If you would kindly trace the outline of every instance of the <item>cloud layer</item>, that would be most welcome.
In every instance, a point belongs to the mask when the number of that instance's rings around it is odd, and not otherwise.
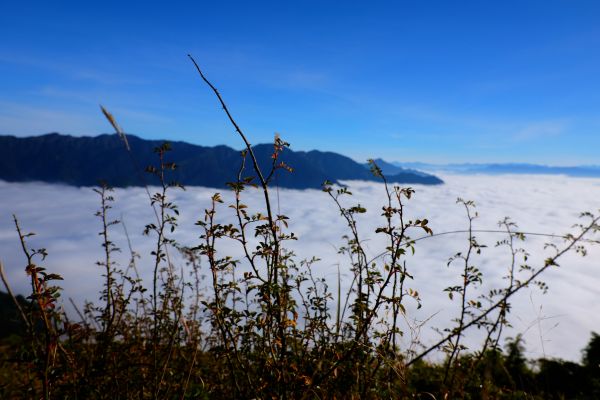
[[[93,215],[99,206],[98,195],[90,189],[36,183],[18,184],[0,182],[0,201],[3,211],[0,215],[0,254],[15,292],[26,293],[29,285],[24,273],[24,257],[21,253],[11,214],[17,214],[23,230],[37,232],[28,242],[32,248],[45,247],[50,254],[43,265],[64,276],[65,297],[72,297],[77,301],[98,299],[101,270],[94,263],[102,258],[99,233],[101,222]],[[456,202],[457,197],[475,201],[480,216],[475,222],[475,229],[497,229],[497,222],[509,215],[522,231],[560,234],[570,232],[581,211],[599,212],[600,179],[577,179],[558,176],[472,176],[444,175],[445,186],[415,186],[416,193],[406,206],[410,218],[427,218],[435,233],[467,228],[466,213]],[[586,258],[571,253],[562,258],[561,267],[549,270],[544,279],[550,288],[546,296],[536,289],[526,290],[514,298],[510,336],[523,333],[529,357],[550,356],[578,360],[592,330],[600,333],[600,264],[600,246],[590,247]],[[337,255],[337,248],[343,244],[341,237],[347,230],[333,203],[324,192],[314,190],[282,190],[272,192],[280,212],[290,217],[290,228],[300,239],[291,245],[300,260],[318,256],[321,260],[313,267],[315,273],[328,279],[331,290],[336,290],[338,265],[343,275],[342,286],[347,287],[351,279],[347,260]],[[466,234],[453,234],[418,241],[415,254],[406,260],[414,279],[410,287],[419,290],[424,306],[419,310],[413,305],[408,309],[409,322],[429,320],[418,332],[421,340],[428,344],[438,337],[432,327],[445,328],[458,311],[458,302],[450,302],[443,288],[460,283],[460,265],[446,265],[449,257],[467,248]],[[142,235],[143,227],[154,219],[144,188],[116,189],[112,216],[124,220],[135,251],[144,255],[140,263],[140,273],[147,279],[152,273],[148,261],[153,241]],[[359,219],[361,235],[370,256],[378,255],[385,247],[384,238],[373,231],[382,224],[381,209],[384,197],[383,184],[349,181],[350,190],[354,193],[347,203],[358,202],[369,211]],[[196,245],[201,232],[194,222],[201,218],[215,188],[189,188],[184,192],[176,192],[174,199],[182,211],[175,237],[183,245]],[[484,289],[501,285],[511,259],[507,248],[495,248],[494,244],[503,237],[497,234],[477,234],[478,241],[489,246],[473,261],[484,273]],[[523,245],[531,254],[530,265],[540,266],[551,251],[543,249],[546,238],[530,236]],[[121,225],[113,228],[113,240],[124,250],[117,258],[125,266],[128,260],[127,242]],[[245,194],[245,202],[251,210],[261,210],[261,192],[250,191]],[[231,210],[226,207],[232,199],[231,193],[223,192],[224,203],[218,212],[223,221],[232,221]],[[218,250],[236,255],[240,254],[234,243],[223,243]],[[467,343],[475,343],[479,335],[475,331],[467,336]],[[411,340],[407,330],[406,341]]]

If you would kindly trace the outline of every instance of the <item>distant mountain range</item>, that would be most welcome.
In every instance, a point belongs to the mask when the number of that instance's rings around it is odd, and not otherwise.
[[[551,166],[523,163],[510,163],[474,164],[470,163],[458,164],[432,164],[416,162],[394,162],[390,165],[401,168],[415,168],[421,170],[432,172],[448,172],[464,174],[487,174],[491,175],[500,174],[536,174],[565,175],[575,177],[600,177],[600,166]]]
[[[39,181],[92,187],[102,180],[115,187],[139,186],[144,183],[157,184],[156,180],[148,174],[138,171],[149,165],[156,165],[158,159],[153,150],[164,141],[147,140],[131,135],[127,136],[135,162],[127,151],[121,139],[116,135],[102,135],[95,137],[76,137],[53,133],[45,135],[21,138],[10,136],[0,136],[0,179],[11,182]],[[225,187],[226,183],[235,181],[242,161],[239,151],[226,146],[206,147],[179,141],[171,142],[172,151],[167,154],[167,160],[175,162],[178,166],[169,179],[191,186]],[[320,188],[324,181],[338,182],[344,180],[355,180],[378,181],[365,166],[337,153],[313,150],[308,152],[285,149],[279,159],[293,168],[293,172],[278,170],[275,183],[281,187],[302,189],[309,188]],[[385,173],[389,182],[412,184],[439,184],[444,182],[433,175],[390,165],[393,169],[391,174]],[[263,171],[269,171],[272,162],[273,144],[260,144],[252,147]],[[243,176],[253,176],[253,170],[248,158]]]

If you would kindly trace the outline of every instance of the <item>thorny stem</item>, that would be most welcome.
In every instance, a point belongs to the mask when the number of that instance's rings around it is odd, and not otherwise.
[[[23,252],[27,259],[27,269],[31,275],[32,295],[32,304],[35,299],[44,324],[44,362],[42,374],[43,396],[45,400],[50,399],[50,388],[49,371],[51,363],[56,351],[54,340],[53,328],[50,321],[47,311],[46,298],[46,284],[38,277],[37,268],[33,262],[33,253],[29,251],[26,245],[25,239],[27,235],[23,234],[16,216],[12,215],[20,241]],[[33,320],[30,326],[32,335],[34,334],[33,329]]]
[[[494,322],[489,330],[476,363],[478,363],[482,358],[489,345],[491,344],[493,348],[497,346],[501,338],[503,328],[506,323],[505,318],[508,304],[505,300],[504,303],[500,306],[500,310]],[[505,226],[508,237],[508,241],[507,245],[509,246],[511,254],[511,260],[508,277],[509,281],[508,287],[504,290],[509,292],[513,288],[515,280],[514,272],[516,264],[516,257],[517,251],[514,247],[514,238],[518,235],[511,231],[511,225],[506,218],[501,224]],[[497,329],[498,331],[495,339],[492,339],[492,335]]]
[[[108,201],[106,194],[107,187],[103,184],[100,190],[94,189],[101,197],[101,207],[99,212],[97,215],[101,218],[102,224],[102,230],[100,233],[103,240],[102,247],[104,248],[105,258],[104,263],[106,278],[105,288],[106,292],[106,302],[103,321],[105,322],[104,330],[104,334],[108,335],[111,329],[115,316],[115,311],[113,303],[112,284],[112,272],[111,267],[112,263],[111,256],[113,245],[108,236],[108,228],[110,224],[107,219],[107,213],[109,208]]]
[[[285,357],[287,345],[285,331],[285,323],[287,310],[283,303],[285,301],[283,298],[286,294],[281,292],[279,285],[280,253],[280,246],[277,229],[278,229],[274,219],[272,209],[268,188],[268,180],[266,180],[260,168],[257,158],[249,141],[236,122],[230,112],[220,93],[217,89],[206,77],[193,57],[188,53],[189,57],[203,81],[209,86],[216,96],[228,118],[235,130],[244,142],[253,164],[254,169],[257,175],[261,185],[265,202],[269,227],[272,237],[272,243],[274,250],[270,256],[272,257],[270,267],[267,262],[267,274],[268,276],[266,289],[267,293],[267,299],[268,317],[271,318],[272,313],[272,297],[275,298],[276,311],[275,315],[276,319],[278,334],[280,341],[279,345],[280,349],[279,358],[281,362]],[[282,362],[280,366],[282,369],[285,363]]]
[[[354,353],[361,344],[366,345],[367,342],[362,343],[358,339],[365,334],[365,339],[368,334],[368,330],[379,309],[384,301],[384,292],[389,286],[391,280],[396,274],[395,269],[390,268],[384,281],[380,284],[379,289],[376,293],[372,307],[367,309],[364,317],[359,318],[361,323],[357,326],[354,339],[349,349],[344,353],[334,362],[320,375],[316,375],[318,371],[315,372],[315,376],[309,388],[317,387],[319,383],[325,379],[343,362]],[[364,254],[364,250],[358,240],[358,232],[356,228],[356,224],[352,214],[345,210],[336,197],[332,194],[330,190],[325,190],[334,201],[342,214],[346,220],[354,235],[358,252]],[[402,222],[402,229],[401,234],[398,240],[399,245],[403,243],[406,226]],[[411,243],[409,240],[407,243]]]
[[[508,291],[502,298],[487,309],[477,317],[466,323],[463,327],[463,331],[477,324],[485,318],[497,308],[502,306],[506,301],[516,293],[531,283],[541,274],[550,267],[556,264],[556,260],[569,251],[578,243],[582,241],[583,237],[589,232],[597,228],[600,217],[596,217],[591,223],[584,227],[581,233],[574,237],[570,237],[570,242],[567,246],[550,258],[546,260],[545,264],[530,277],[519,285]],[[406,363],[407,367],[413,364],[441,346],[459,333],[454,330],[446,336],[423,351]]]
[[[242,246],[245,257],[248,261],[257,279],[264,283],[266,283],[265,279],[260,274],[253,259],[248,250],[248,242],[246,236],[246,228],[247,224],[242,221],[240,188],[239,186],[234,189],[235,195],[235,208],[237,220],[240,231],[238,240]],[[245,168],[246,156],[246,152],[242,152],[242,161],[237,177],[237,184],[242,185],[242,174]]]
[[[203,81],[210,87],[217,97],[221,105],[229,120],[237,132],[244,142],[249,155],[250,155],[254,169],[259,179],[262,188],[266,206],[268,219],[273,237],[275,249],[273,264],[275,267],[274,275],[276,272],[278,263],[279,249],[279,244],[277,238],[276,226],[274,221],[268,189],[268,185],[263,175],[252,147],[247,138],[233,118],[227,106],[218,90],[205,76],[194,58],[188,54],[188,56],[193,63]]]
[[[213,197],[211,210],[206,212],[206,216],[208,219],[208,227],[205,227],[206,235],[206,254],[209,262],[214,296],[214,304],[212,312],[216,320],[216,324],[225,348],[229,350],[229,337],[231,337],[232,346],[238,362],[241,365],[237,350],[236,342],[228,328],[228,324],[223,319],[223,297],[220,290],[218,272],[218,264],[215,258],[215,244],[216,236],[214,233],[214,218],[217,198]],[[243,393],[237,379],[236,373],[229,351],[224,354],[231,370],[231,378],[234,386],[238,394]]]
[[[461,296],[461,301],[460,316],[458,322],[458,326],[453,329],[457,332],[455,342],[451,346],[451,353],[447,361],[443,382],[445,385],[453,361],[460,351],[460,340],[463,330],[464,321],[467,311],[467,289],[471,281],[470,277],[469,264],[472,251],[478,246],[473,235],[472,227],[474,218],[471,214],[469,203],[463,201],[462,203],[466,210],[469,225],[468,232],[469,247],[466,256],[462,257],[464,262],[463,275],[463,284],[460,292]],[[452,380],[455,378],[453,373]]]
[[[404,205],[401,198],[402,193],[399,187],[394,188],[395,195],[398,206],[397,212],[400,226],[400,233],[396,232],[392,224],[392,218],[394,214],[394,209],[392,205],[392,196],[388,186],[387,180],[375,162],[372,162],[377,176],[381,177],[383,181],[387,200],[387,207],[383,208],[383,214],[386,220],[387,226],[387,235],[390,241],[389,247],[391,255],[391,259],[388,267],[390,271],[395,271],[392,287],[392,325],[391,334],[387,334],[384,342],[383,351],[389,351],[396,352],[396,342],[398,318],[401,309],[404,296],[404,284],[407,273],[405,264],[397,270],[399,251],[406,233],[407,228],[404,221]],[[371,379],[375,376],[386,357],[380,356],[371,374]],[[391,343],[391,349],[388,349]]]

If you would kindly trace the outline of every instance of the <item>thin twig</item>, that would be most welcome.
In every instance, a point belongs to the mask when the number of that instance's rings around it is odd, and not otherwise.
[[[542,273],[551,266],[556,264],[556,260],[564,254],[571,250],[576,244],[580,242],[587,233],[597,228],[600,217],[593,220],[589,225],[587,225],[579,235],[571,238],[571,242],[554,256],[547,260],[543,267],[542,267],[520,285],[507,292],[503,298],[496,302],[481,314],[463,326],[463,331],[478,323],[489,315],[493,311],[505,303],[513,295],[531,283]],[[428,354],[437,349],[460,332],[453,331],[437,342],[406,363],[407,367],[424,357]]]

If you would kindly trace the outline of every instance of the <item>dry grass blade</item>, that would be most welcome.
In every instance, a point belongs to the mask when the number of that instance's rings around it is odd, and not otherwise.
[[[118,135],[123,140],[128,151],[130,151],[130,147],[127,138],[125,134],[121,128],[116,121],[112,114],[108,111],[101,105],[100,106],[101,110],[104,115],[109,122],[113,127]]]

